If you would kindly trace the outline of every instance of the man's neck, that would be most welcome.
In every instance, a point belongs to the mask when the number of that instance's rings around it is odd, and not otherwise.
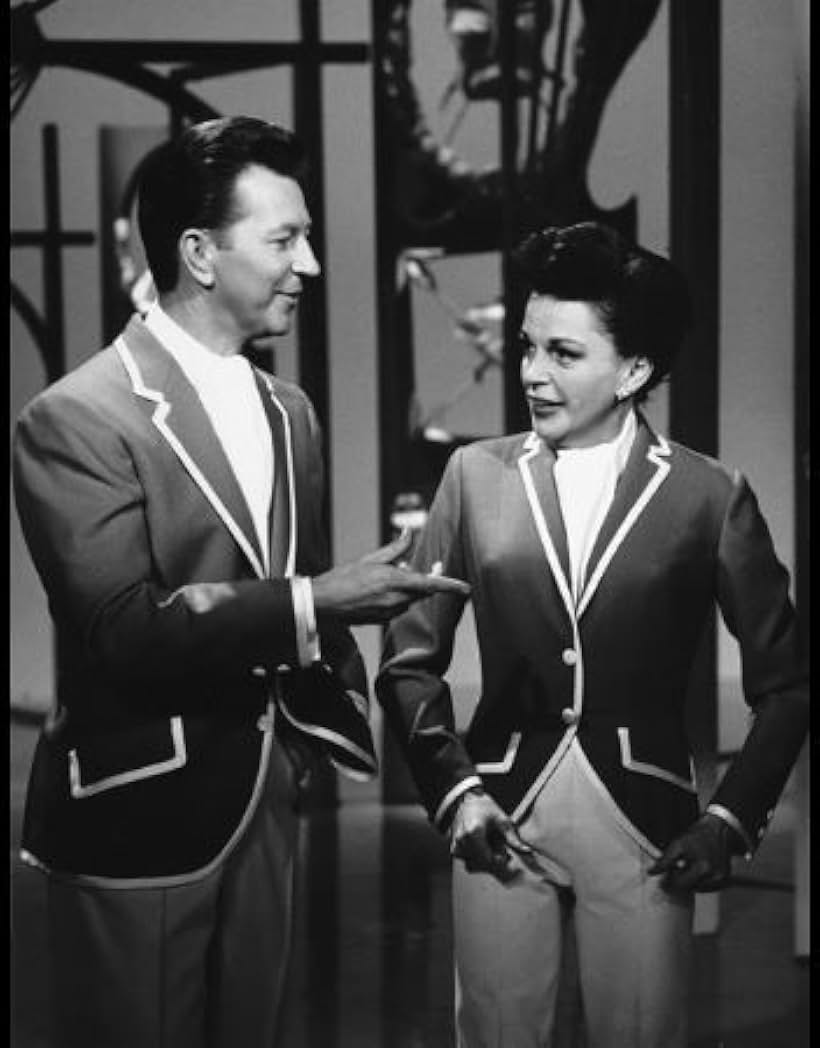
[[[171,292],[159,296],[158,303],[163,312],[189,335],[209,351],[220,356],[233,356],[241,352],[242,346],[237,339],[231,337],[217,325],[201,299]]]

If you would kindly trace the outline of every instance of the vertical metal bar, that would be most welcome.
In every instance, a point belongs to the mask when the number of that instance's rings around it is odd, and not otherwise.
[[[301,41],[304,46],[303,56],[294,66],[294,128],[307,150],[309,168],[305,188],[312,221],[311,242],[323,268],[326,260],[322,84],[320,46],[320,19],[319,0],[300,0]],[[332,462],[329,393],[327,302],[327,273],[320,278],[306,282],[298,324],[298,347],[299,381],[313,402],[324,433],[327,476],[331,476]],[[327,527],[331,530],[332,512],[328,496]]]
[[[670,255],[689,280],[695,308],[695,328],[676,365],[670,383],[670,431],[674,438],[703,453],[715,456],[718,447],[719,369],[720,30],[721,4],[716,0],[670,0]],[[692,677],[687,707],[699,782],[704,795],[710,793],[717,781],[718,728],[716,671],[717,667],[716,627],[714,613],[704,635]],[[695,930],[704,933],[718,930],[718,899],[701,895],[696,909]]]
[[[810,292],[810,232],[810,126],[809,103],[810,60],[809,49],[809,0],[795,0],[795,19],[797,74],[795,125],[795,288],[794,299],[795,321],[794,396],[795,485],[795,595],[802,640],[808,653],[810,635],[810,508],[811,488],[810,441],[810,339],[809,322]],[[795,873],[795,956],[802,961],[810,958],[810,782],[809,749],[806,745],[796,768],[794,778],[795,814],[794,867]]]
[[[390,134],[390,116],[383,81],[383,66],[388,40],[390,6],[382,0],[371,0],[371,17],[373,49],[372,80],[374,125],[374,204],[375,220],[377,368],[380,523],[381,539],[386,542],[391,534],[390,515],[394,495],[407,483],[410,470],[409,409],[414,383],[411,293],[407,284],[397,287],[397,266],[402,247],[392,195],[396,160],[394,143]],[[385,727],[382,734],[382,801],[386,804],[415,802],[418,796],[393,733]]]
[[[305,147],[308,160],[305,191],[312,222],[311,242],[315,252],[324,268],[326,257],[322,84],[320,46],[320,19],[319,0],[300,0],[300,25],[303,56],[293,67],[294,101],[294,130]],[[299,381],[313,403],[323,432],[325,466],[325,525],[332,558],[332,516],[331,493],[332,450],[329,395],[327,302],[327,275],[318,279],[306,281],[298,322],[298,349]],[[337,802],[336,776],[328,766],[321,765],[315,770],[310,790],[312,802],[323,807],[334,807]]]
[[[390,118],[384,86],[383,65],[386,57],[389,11],[383,0],[371,0],[371,19],[373,47],[372,84],[374,131],[374,200],[375,222],[377,369],[379,452],[380,525],[382,539],[386,540],[390,533],[389,517],[392,498],[402,478],[403,446],[406,442],[407,419],[403,417],[402,356],[409,349],[403,337],[399,344],[397,319],[399,308],[409,319],[408,296],[404,295],[400,304],[396,283],[396,269],[400,247],[390,195],[394,180],[395,159],[388,129]]]
[[[553,143],[561,96],[565,83],[563,74],[567,42],[570,7],[571,0],[563,0],[560,16],[558,34],[554,59],[552,88],[546,135],[546,151],[548,155]]]
[[[501,68],[500,142],[501,146],[502,220],[502,284],[504,291],[505,314],[503,327],[505,352],[503,382],[505,431],[509,433],[526,427],[526,418],[520,384],[518,360],[515,350],[517,318],[514,316],[510,257],[518,235],[517,216],[519,211],[516,198],[517,193],[518,115],[516,91],[516,49],[515,4],[503,3],[498,6],[499,55]]]
[[[58,131],[55,124],[49,123],[43,127],[45,224],[45,237],[43,247],[43,275],[45,316],[48,339],[46,363],[48,381],[51,382],[63,375],[66,367],[64,290],[63,285],[61,235],[61,204],[60,200]]]

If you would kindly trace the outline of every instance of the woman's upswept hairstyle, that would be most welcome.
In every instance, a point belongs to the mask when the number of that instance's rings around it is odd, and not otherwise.
[[[261,165],[280,175],[300,181],[304,177],[305,152],[291,131],[257,118],[235,116],[209,120],[192,126],[156,149],[146,158],[139,176],[137,195],[138,224],[148,264],[158,291],[167,292],[176,286],[179,275],[177,247],[180,234],[190,226],[219,231],[233,219],[235,181],[248,166]]]
[[[611,228],[597,222],[584,222],[564,227],[548,227],[525,238],[513,253],[512,264],[516,304],[522,318],[527,299],[533,294],[546,294],[560,299],[586,302],[593,308],[622,357],[643,356],[653,364],[652,375],[634,397],[640,401],[668,375],[675,357],[692,323],[691,299],[685,278],[669,260],[631,242]]]

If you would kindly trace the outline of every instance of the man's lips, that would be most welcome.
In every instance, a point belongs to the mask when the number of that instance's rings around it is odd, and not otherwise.
[[[562,402],[551,401],[531,396],[528,396],[527,399],[531,407],[536,411],[540,409],[549,410],[559,408],[562,406]]]

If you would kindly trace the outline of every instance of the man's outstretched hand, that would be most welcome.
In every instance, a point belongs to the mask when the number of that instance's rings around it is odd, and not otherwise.
[[[439,593],[453,593],[463,597],[469,596],[470,588],[466,582],[433,572],[425,574],[410,570],[401,562],[412,544],[412,533],[407,529],[395,540],[354,562],[334,568],[312,579],[313,598],[317,619],[326,616],[342,620],[350,624],[382,623],[396,616],[417,600]]]

